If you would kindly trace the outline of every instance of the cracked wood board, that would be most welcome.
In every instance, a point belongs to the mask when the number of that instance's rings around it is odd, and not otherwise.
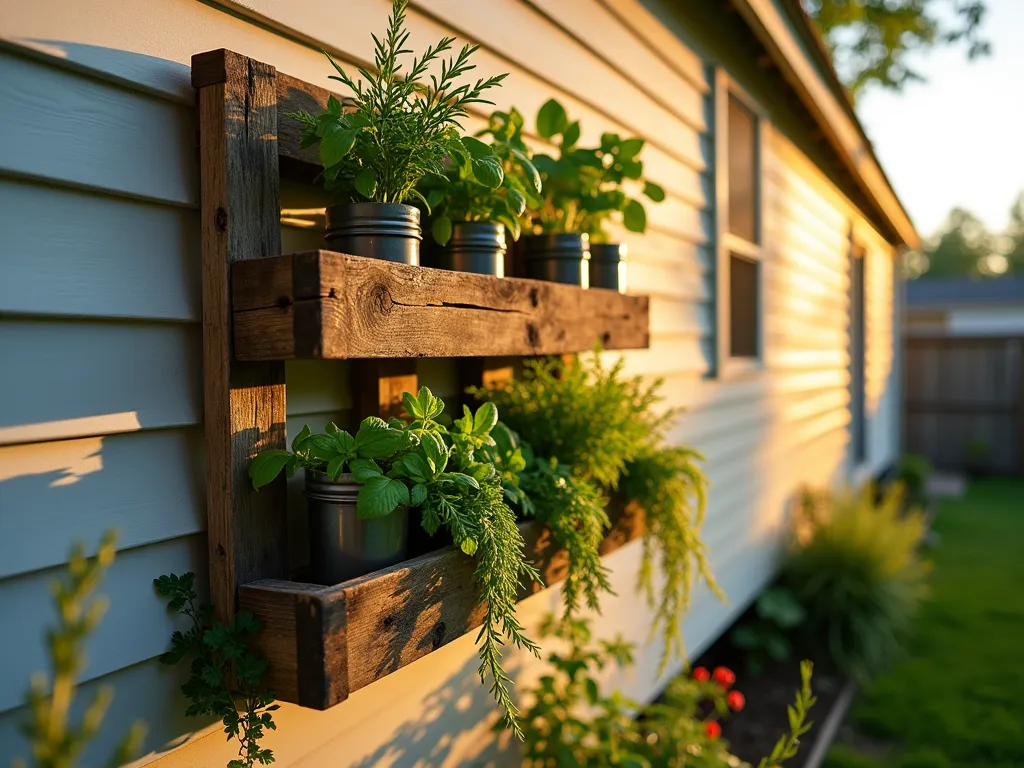
[[[600,340],[605,349],[646,348],[649,344],[648,298],[527,279],[495,277],[411,266],[324,251],[315,251],[241,262],[233,266],[232,281],[235,357],[240,360],[461,357],[561,354],[587,350]]]

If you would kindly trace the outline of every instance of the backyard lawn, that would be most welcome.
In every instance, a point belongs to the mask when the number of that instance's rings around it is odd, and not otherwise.
[[[988,480],[973,484],[964,499],[944,502],[934,527],[941,539],[931,553],[935,566],[932,593],[922,612],[907,656],[858,695],[843,742],[832,749],[825,764],[829,768],[1019,768],[1024,765],[1024,481]]]

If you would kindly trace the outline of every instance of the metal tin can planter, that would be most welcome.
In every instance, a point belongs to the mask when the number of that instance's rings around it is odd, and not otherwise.
[[[369,519],[358,518],[356,506],[360,484],[354,482],[351,474],[344,474],[335,482],[330,481],[325,473],[306,470],[305,475],[305,489],[309,518],[309,532],[312,579],[317,583],[332,585],[402,562],[406,558],[408,508],[401,507],[385,517]]]
[[[627,289],[627,248],[626,244],[590,243],[590,287],[611,289],[624,294]]]
[[[506,242],[504,225],[500,223],[482,222],[453,222],[451,239],[440,252],[438,259],[440,268],[452,270],[503,277],[505,273]]]
[[[330,249],[344,253],[419,266],[420,261],[420,244],[422,240],[419,208],[402,204],[366,202],[337,205],[328,208],[325,240]]]
[[[531,278],[580,286],[586,288],[590,286],[590,271],[589,266],[590,252],[589,237],[585,234],[564,234],[554,234],[532,235],[524,237],[524,259],[527,277]]]

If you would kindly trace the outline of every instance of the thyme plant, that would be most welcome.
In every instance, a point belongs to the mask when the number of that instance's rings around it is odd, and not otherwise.
[[[540,205],[541,179],[529,156],[529,149],[522,137],[523,116],[513,108],[510,112],[496,111],[491,114],[486,128],[473,137],[464,137],[461,141],[464,152],[454,143],[443,177],[426,175],[420,185],[420,190],[433,217],[431,229],[435,241],[444,246],[450,238],[453,222],[501,222],[514,240],[518,240],[527,210],[534,210]],[[499,184],[494,186],[492,177],[479,178],[473,162],[493,156],[500,162],[503,174]],[[486,137],[490,141],[486,143],[478,137]]]
[[[76,697],[77,679],[88,663],[82,646],[99,624],[108,604],[104,597],[92,597],[115,557],[116,534],[112,531],[105,534],[95,556],[86,557],[80,541],[73,546],[65,578],[54,581],[52,590],[59,622],[46,630],[46,642],[52,673],[52,683],[42,671],[34,675],[26,699],[29,716],[22,729],[29,741],[33,768],[73,768],[90,741],[98,734],[114,694],[110,686],[103,686],[86,707],[78,724],[73,723],[71,711]],[[121,741],[111,759],[111,765],[122,765],[137,755],[146,734],[145,722],[136,721]],[[25,768],[26,762],[16,758],[13,768]]]
[[[501,708],[505,724],[522,739],[501,658],[506,640],[539,656],[539,647],[528,638],[516,615],[519,583],[524,579],[541,582],[540,574],[524,557],[524,544],[514,513],[507,504],[503,483],[514,470],[500,471],[488,458],[495,441],[491,434],[498,422],[498,410],[492,403],[484,403],[473,413],[467,408],[449,429],[439,422],[445,403],[423,386],[417,395],[403,394],[403,403],[412,420],[365,418],[354,436],[330,423],[323,434],[314,434],[305,426],[295,439],[290,450],[265,451],[254,459],[249,470],[255,488],[264,486],[284,471],[289,477],[299,468],[325,472],[335,481],[347,469],[362,486],[357,497],[357,513],[362,517],[383,517],[403,505],[421,510],[421,524],[431,536],[444,525],[464,553],[477,559],[474,577],[480,591],[480,604],[487,606],[478,638],[481,683],[490,677],[490,691]]]
[[[406,47],[410,36],[404,27],[408,0],[394,0],[385,38],[375,36],[374,71],[358,68],[361,79],[353,79],[330,55],[326,54],[337,74],[330,77],[342,83],[351,93],[340,100],[332,96],[325,111],[315,116],[302,110],[286,115],[304,124],[302,147],[318,145],[324,186],[342,202],[404,203],[412,197],[426,203],[415,187],[426,174],[443,175],[445,159],[450,155],[470,155],[474,176],[487,186],[498,187],[502,178],[501,162],[490,153],[472,154],[460,140],[461,119],[467,115],[467,107],[477,103],[492,104],[483,97],[484,92],[500,84],[507,74],[459,84],[460,79],[476,67],[470,61],[478,46],[465,45],[457,54],[444,57],[452,48],[455,38],[445,37],[413,59],[407,71],[401,59],[412,51]],[[428,68],[439,64],[440,74],[429,75]]]
[[[640,199],[630,194],[630,186],[639,187],[642,195],[654,203],[663,201],[666,193],[660,186],[643,178],[643,163],[638,159],[646,141],[637,137],[624,138],[614,133],[603,133],[599,146],[590,148],[578,147],[581,132],[579,121],[570,121],[563,106],[552,98],[541,107],[536,118],[537,130],[541,137],[550,141],[558,139],[558,158],[543,154],[535,156],[534,163],[542,175],[544,196],[535,218],[536,227],[543,233],[587,233],[594,242],[607,242],[609,238],[606,227],[609,221],[619,221],[627,230],[640,233],[646,231],[647,221],[646,210]]]

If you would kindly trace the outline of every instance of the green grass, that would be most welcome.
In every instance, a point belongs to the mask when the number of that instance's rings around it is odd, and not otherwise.
[[[825,763],[826,768],[1014,768],[1024,767],[1024,481],[990,480],[974,484],[963,500],[944,502],[933,528],[942,539],[930,553],[935,565],[931,595],[923,608],[906,656],[872,682],[859,696],[850,719],[858,733],[883,746],[867,755],[856,752],[856,743],[832,748]]]

